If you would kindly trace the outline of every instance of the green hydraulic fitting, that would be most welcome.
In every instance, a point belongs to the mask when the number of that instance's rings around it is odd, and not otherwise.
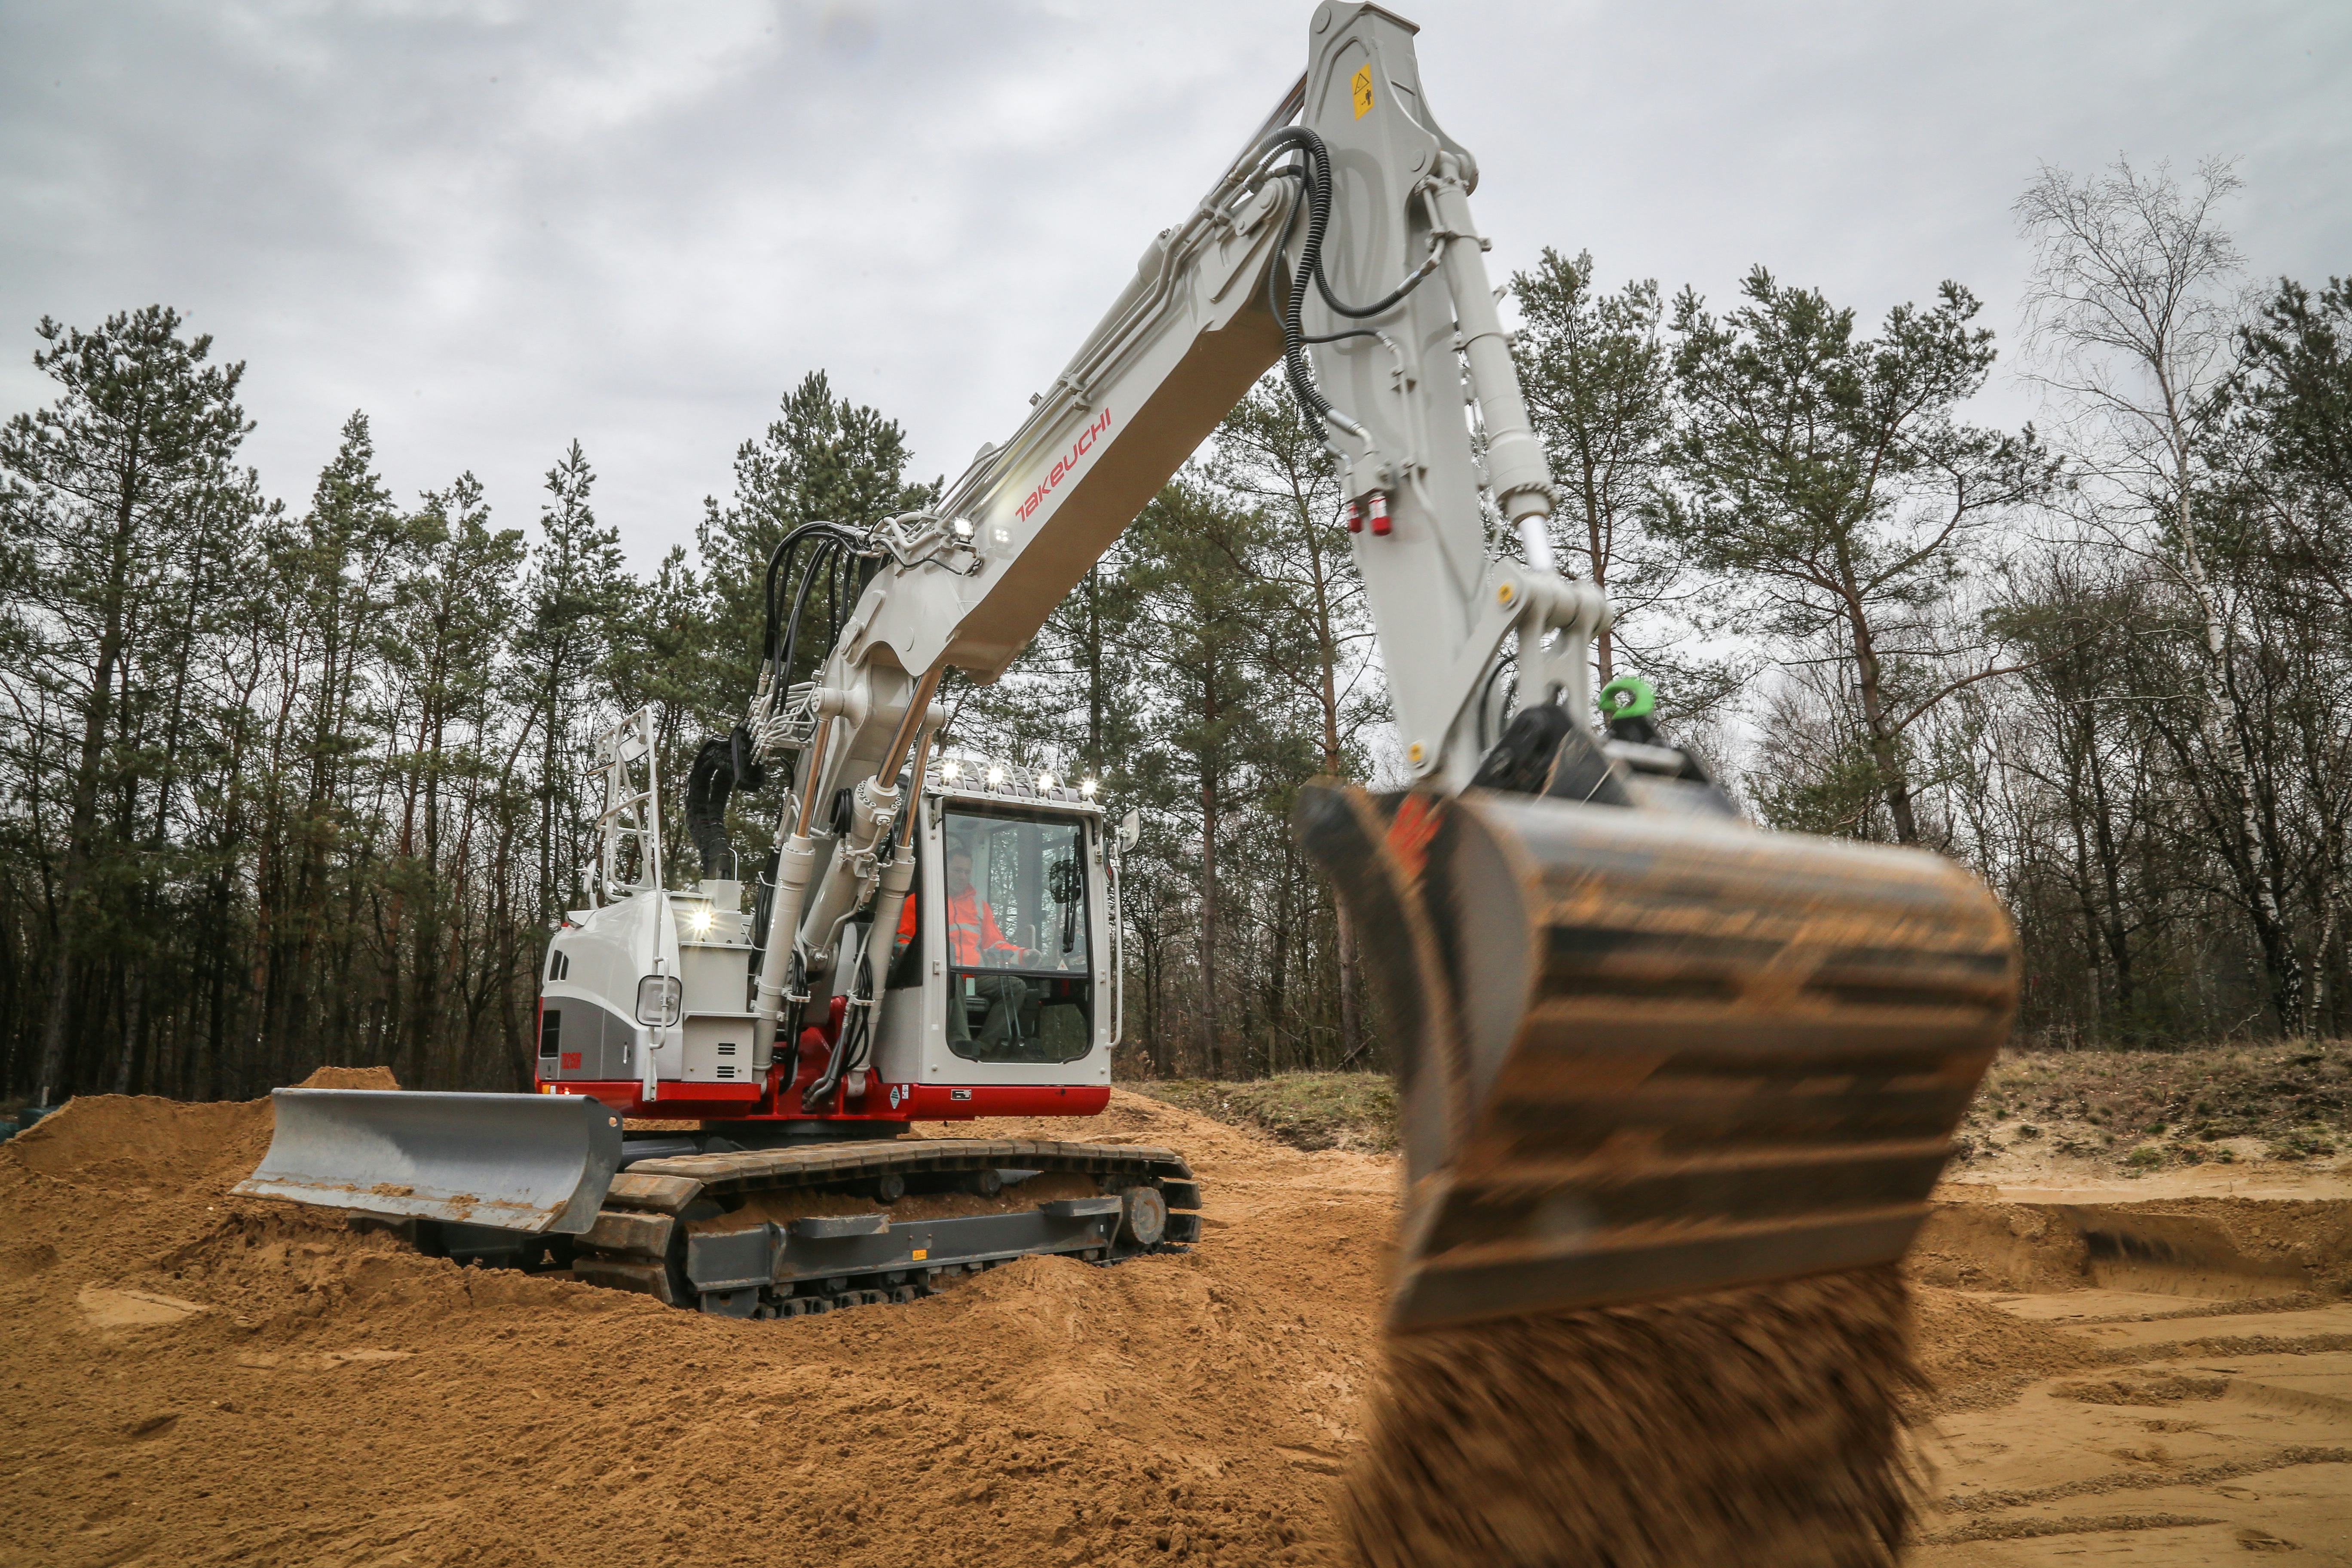
[[[1604,686],[1600,694],[1601,705],[1610,718],[1646,717],[1655,710],[1657,695],[1651,684],[1638,676],[1623,675],[1615,678]]]

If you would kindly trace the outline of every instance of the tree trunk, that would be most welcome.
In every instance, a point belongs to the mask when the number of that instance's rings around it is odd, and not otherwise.
[[[1213,1079],[1223,1075],[1217,960],[1219,931],[1217,844],[1220,803],[1214,772],[1204,768],[1202,787],[1203,816],[1201,896],[1202,945],[1201,960],[1202,981],[1201,1016],[1206,1075]]]
[[[1881,669],[1871,628],[1856,596],[1850,596],[1849,620],[1857,668],[1859,689],[1874,759],[1898,844],[1917,845],[1919,837],[1907,777],[1902,764],[1899,736],[1887,711],[1883,692]]]
[[[2205,718],[2209,744],[2231,784],[2235,811],[2241,878],[2263,957],[2270,1000],[2283,1033],[2292,1038],[2303,1033],[2303,968],[2285,927],[2265,842],[2260,830],[2252,771],[2231,689],[2232,648],[2229,625],[2209,578],[2194,532],[2195,457],[2192,434],[2168,378],[2162,379],[2173,485],[2172,521],[2184,570],[2202,620],[2209,674]]]
[[[1594,464],[1587,458],[1581,462],[1583,501],[1587,522],[1589,560],[1591,584],[1605,598],[1610,542],[1605,531],[1601,496],[1601,484]],[[1597,667],[1599,686],[1605,687],[1613,677],[1613,639],[1611,628],[1605,625],[1592,637],[1592,647]]]
[[[2189,502],[2184,489],[2176,512],[2183,558],[2203,622],[2204,644],[2210,667],[2204,724],[2209,744],[2230,784],[2241,879],[2263,958],[2269,999],[2283,1034],[2294,1038],[2303,1033],[2303,966],[2285,928],[2265,839],[2261,832],[2252,764],[2231,685],[2231,640],[2190,531]]]
[[[140,447],[134,433],[123,461],[104,593],[104,620],[80,742],[70,804],[68,845],[56,907],[59,911],[51,986],[43,1025],[37,1083],[44,1103],[68,1084],[66,1038],[81,906],[94,860],[100,773],[117,666],[122,658],[125,638],[123,621],[137,490],[142,479]]]
[[[1277,1055],[1285,1027],[1286,995],[1294,921],[1294,885],[1297,879],[1295,838],[1286,833],[1275,917],[1270,969],[1265,994],[1265,1069],[1269,1076],[1279,1070]]]
[[[1101,631],[1099,609],[1099,563],[1089,568],[1085,580],[1088,696],[1087,745],[1085,764],[1089,771],[1097,774],[1103,770],[1103,749],[1104,699],[1101,665]]]
[[[1310,532],[1310,556],[1313,566],[1318,622],[1318,682],[1323,770],[1334,781],[1346,777],[1346,758],[1339,730],[1339,698],[1336,673],[1337,647],[1332,627],[1329,586],[1320,550],[1313,545]],[[1345,905],[1335,898],[1339,1000],[1339,1059],[1351,1060],[1362,1046],[1363,1035],[1359,999],[1358,952],[1350,917]]]
[[[2117,1014],[2128,1040],[2137,1034],[2137,1003],[2121,880],[2120,857],[2115,838],[2112,807],[2099,755],[2095,731],[2084,721],[2085,765],[2092,794],[2093,840],[2097,854],[2105,900],[2103,932],[2115,978]]]
[[[128,1096],[132,1090],[136,1051],[142,1019],[146,976],[144,963],[135,961],[130,964],[126,981],[121,1040],[115,1077],[114,1093]]]

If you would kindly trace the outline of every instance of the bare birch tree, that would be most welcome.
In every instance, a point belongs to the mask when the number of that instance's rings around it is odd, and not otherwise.
[[[2305,977],[2281,904],[2275,858],[2261,829],[2252,770],[2234,687],[2239,630],[2230,598],[2209,569],[2197,515],[2217,396],[2234,366],[2231,349],[2243,312],[2235,284],[2242,262],[2217,212],[2241,184],[2227,160],[2206,160],[2185,187],[2164,163],[2145,174],[2123,160],[2086,179],[2046,165],[2014,206],[2021,230],[2035,247],[2026,297],[2027,342],[2034,355],[2031,374],[2058,415],[2092,519],[2120,546],[2143,554],[2174,581],[2199,625],[2206,676],[2200,732],[2227,795],[2224,849],[2262,947],[2273,1005],[2284,1031],[2302,1029]]]

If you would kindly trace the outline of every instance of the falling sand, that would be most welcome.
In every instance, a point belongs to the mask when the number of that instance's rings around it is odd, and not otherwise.
[[[1640,1568],[1713,1564],[1890,1564],[1908,1531],[1915,1489],[1901,1442],[1901,1402],[1924,1391],[1907,1336],[1906,1287],[1890,1268],[1741,1289],[1663,1303],[1568,1312],[1416,1333],[1393,1342],[1367,1449],[1351,1471],[1344,1509],[1347,1533],[1364,1560],[1383,1568],[1586,1563]]]

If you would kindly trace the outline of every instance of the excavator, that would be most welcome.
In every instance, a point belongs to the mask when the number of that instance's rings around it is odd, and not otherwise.
[[[1327,781],[1303,793],[1293,826],[1350,911],[1400,1067],[1405,1193],[1390,1325],[1399,1333],[1769,1282],[1891,1262],[1910,1245],[1967,1102],[2010,1025],[2019,970],[2012,931],[1995,899],[1960,866],[1927,852],[1767,831],[1741,819],[1698,758],[1660,737],[1638,682],[1594,692],[1590,646],[1612,616],[1602,594],[1558,569],[1548,527],[1557,495],[1522,395],[1471,200],[1481,169],[1433,114],[1408,22],[1376,5],[1325,0],[1310,17],[1307,70],[1191,212],[1150,240],[1109,309],[1003,444],[986,446],[935,503],[867,528],[817,521],[792,531],[768,563],[764,671],[741,724],[698,752],[684,794],[701,879],[667,885],[651,713],[630,716],[594,742],[605,792],[588,909],[570,912],[548,946],[538,1016],[535,1094],[278,1089],[274,1142],[240,1192],[354,1211],[451,1257],[549,1268],[713,1313],[772,1319],[916,1298],[1010,1258],[1050,1253],[1102,1264],[1200,1242],[1201,1184],[1179,1151],[1125,1142],[915,1135],[911,1123],[1100,1113],[1121,1028],[1118,867],[1134,823],[1112,823],[1092,787],[941,747],[944,673],[991,683],[1225,415],[1275,366],[1335,458],[1343,530],[1370,601],[1408,781],[1381,794]],[[740,879],[726,807],[787,769],[772,857]]]

